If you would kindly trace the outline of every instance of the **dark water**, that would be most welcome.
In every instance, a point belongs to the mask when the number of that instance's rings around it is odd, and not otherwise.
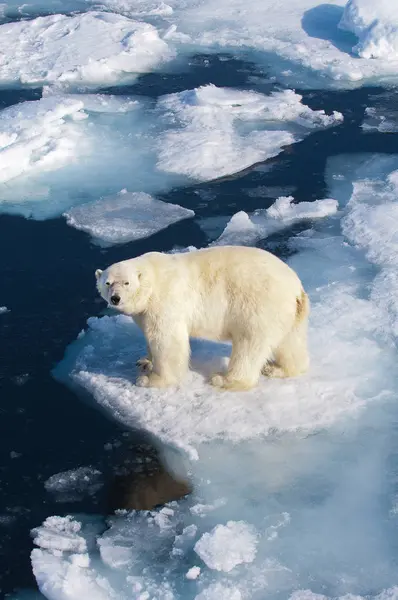
[[[344,124],[334,129],[315,133],[282,153],[276,158],[237,176],[164,194],[161,199],[194,209],[197,218],[173,225],[148,239],[104,250],[92,245],[88,236],[67,226],[62,218],[39,222],[9,215],[0,215],[0,301],[12,311],[0,316],[0,591],[4,595],[18,588],[35,588],[29,557],[32,546],[29,531],[50,515],[72,512],[102,512],[101,495],[75,503],[56,503],[44,488],[43,482],[54,473],[88,465],[103,467],[112,460],[104,445],[123,439],[121,428],[52,378],[51,370],[62,358],[66,346],[74,340],[89,316],[99,315],[103,307],[97,299],[94,282],[94,269],[152,250],[169,250],[175,246],[203,246],[218,235],[228,217],[240,210],[250,211],[270,206],[275,198],[254,194],[258,186],[292,187],[297,201],[315,200],[327,194],[324,178],[326,160],[329,156],[349,152],[373,152],[398,153],[398,134],[364,133],[361,128],[365,108],[376,103],[383,106],[383,89],[362,89],[348,92],[303,92],[304,102],[315,109],[338,110],[344,114]],[[226,57],[199,56],[191,59],[182,72],[145,75],[133,87],[104,90],[113,93],[135,93],[153,97],[210,83],[268,92],[277,86],[252,65]],[[40,90],[16,91],[0,91],[0,107],[40,97]],[[258,244],[283,255],[285,241],[293,232],[288,231]],[[207,218],[209,236],[197,224]],[[309,224],[301,224],[294,229],[306,228]]]

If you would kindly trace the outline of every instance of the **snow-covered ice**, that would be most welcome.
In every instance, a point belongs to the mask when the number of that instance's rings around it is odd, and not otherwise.
[[[38,86],[51,83],[69,88],[85,86],[92,88],[119,83],[123,84],[133,81],[138,74],[150,71],[172,57],[172,53],[166,42],[160,38],[155,27],[147,23],[131,20],[121,15],[92,11],[87,13],[70,16],[66,15],[49,15],[30,20],[22,20],[0,25],[0,85],[19,85]]]
[[[179,177],[157,172],[156,167],[156,154],[152,135],[157,136],[153,120],[147,114],[150,104],[144,99],[137,100],[131,97],[83,94],[77,95],[55,95],[46,89],[43,99],[15,105],[0,112],[0,211],[41,219],[60,215],[70,207],[96,200],[102,196],[115,195],[123,188],[135,191],[157,192],[177,182]]]
[[[343,29],[353,32],[358,38],[358,43],[352,50],[361,57],[367,59],[377,58],[395,62],[395,66],[398,67],[398,6],[395,1],[387,0],[378,0],[376,4],[373,0],[348,0],[342,19],[339,26]]]
[[[79,134],[79,130],[74,121],[78,121],[82,116],[83,102],[77,98],[70,98],[66,96],[62,98],[56,97],[43,98],[39,101],[26,102],[9,107],[0,112],[0,183],[6,183],[25,173],[29,173],[35,170],[50,170],[61,167],[69,161],[73,161],[78,142],[84,143]]]
[[[223,232],[213,245],[253,244],[258,240],[282,230],[300,221],[311,220],[321,218],[335,214],[338,209],[338,202],[333,199],[328,199],[318,200],[311,202],[302,202],[296,205],[292,196],[287,197],[281,196],[267,209],[259,209],[250,215],[242,211],[234,215],[227,224]]]
[[[201,538],[195,543],[194,550],[207,566],[218,571],[230,572],[239,564],[253,562],[256,554],[257,541],[257,536],[255,528],[244,522],[236,522],[230,521],[223,525],[217,525],[212,532],[203,534]]]
[[[51,217],[67,212],[71,221],[100,238],[102,233],[111,243],[131,236],[135,225],[112,232],[111,202],[90,203],[104,197],[114,196],[115,210],[120,208],[120,197],[116,194],[122,189],[151,194],[193,181],[210,179],[233,173],[279,153],[283,147],[302,139],[311,132],[341,123],[341,113],[326,114],[321,110],[313,111],[301,102],[301,97],[290,90],[269,95],[209,86],[161,97],[157,102],[141,97],[82,94],[58,94],[46,87],[42,99],[18,104],[0,111],[0,211],[19,214],[39,219]],[[169,216],[172,220],[184,209],[173,208],[173,214],[168,206]],[[111,218],[106,232],[103,218]]]
[[[397,421],[396,310],[395,305],[398,262],[395,249],[395,204],[398,166],[396,156],[346,156],[330,159],[327,170],[328,192],[338,203],[339,211],[311,221],[311,227],[290,240],[290,263],[299,273],[312,301],[310,340],[312,367],[303,378],[281,381],[263,379],[257,389],[244,393],[222,393],[208,386],[207,376],[227,363],[230,345],[192,340],[192,371],[179,389],[155,390],[135,387],[134,361],[144,352],[144,340],[131,319],[122,315],[89,319],[88,329],[69,349],[55,376],[89,392],[98,404],[126,426],[142,428],[190,460],[189,469],[195,487],[191,497],[153,512],[119,514],[109,519],[109,529],[94,540],[90,519],[76,515],[69,523],[47,522],[38,530],[31,562],[40,588],[51,600],[80,598],[83,590],[92,598],[158,597],[167,600],[250,598],[311,598],[322,590],[325,599],[346,597],[348,593],[360,598],[394,597],[393,587],[397,581],[394,555],[397,487],[393,475],[388,474],[396,462]],[[201,571],[197,579],[186,579],[187,571],[200,565]],[[76,552],[84,556],[82,564],[76,558]]]
[[[337,125],[343,121],[341,113],[325,114],[323,110],[314,111],[302,103],[302,97],[291,90],[276,92],[266,95],[250,91],[243,91],[207,85],[200,88],[166,96],[158,102],[158,108],[166,114],[162,117],[166,125],[171,123],[159,140],[159,159],[157,165],[160,170],[182,174],[201,180],[208,180],[238,172],[256,163],[277,155],[283,147],[302,139],[311,131]]]
[[[64,213],[68,224],[76,228],[87,232],[93,237],[94,241],[107,244],[123,243],[148,237],[176,222],[194,216],[195,212],[177,205],[167,203],[156,199],[148,194],[141,192],[129,192],[123,190],[115,196],[109,197],[73,208]]]
[[[41,17],[25,24],[4,24],[6,31],[21,32],[17,53],[11,51],[4,35],[3,81],[37,82],[62,78],[70,85],[79,80],[88,85],[97,85],[100,77],[111,83],[117,81],[124,82],[139,73],[155,69],[176,54],[179,59],[185,59],[196,52],[227,52],[254,60],[284,84],[294,87],[348,88],[366,84],[375,85],[379,82],[393,84],[398,81],[397,59],[397,10],[393,1],[385,0],[376,3],[371,0],[336,0],[323,3],[318,0],[251,1],[235,0],[205,0],[201,2],[182,0],[142,0],[132,3],[125,0],[110,0],[94,1],[70,0],[61,6],[54,0],[33,0],[27,3],[12,0],[4,4],[4,13],[41,14],[45,9],[66,12],[96,9],[86,14],[56,17],[55,26],[49,26],[53,17]],[[72,19],[84,26],[87,36],[78,30],[69,34],[68,23]],[[72,35],[82,59],[77,60],[68,50]],[[34,52],[38,59],[28,67],[22,58]],[[43,46],[38,53],[35,43],[38,31],[43,38]],[[87,62],[95,47],[92,63]],[[60,51],[66,48],[66,57]],[[133,35],[125,37],[128,30]]]

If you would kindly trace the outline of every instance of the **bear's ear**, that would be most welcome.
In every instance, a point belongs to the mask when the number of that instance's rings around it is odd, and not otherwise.
[[[101,269],[97,269],[95,272],[95,276],[97,280],[99,279],[103,272]]]

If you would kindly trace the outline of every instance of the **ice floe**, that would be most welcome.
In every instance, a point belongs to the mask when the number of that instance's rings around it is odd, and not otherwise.
[[[200,88],[166,96],[158,102],[158,109],[164,112],[164,125],[170,124],[159,140],[159,157],[157,165],[159,169],[186,175],[201,180],[207,180],[238,172],[256,163],[277,155],[283,147],[301,139],[311,131],[337,125],[343,121],[342,113],[335,112],[329,116],[322,110],[314,111],[302,103],[302,97],[290,90],[279,92],[273,92],[269,96],[251,91],[243,91],[207,85]]]
[[[311,202],[302,202],[295,205],[293,196],[286,197],[282,196],[276,200],[274,204],[268,209],[259,209],[250,215],[242,211],[233,215],[223,232],[214,245],[253,244],[258,240],[278,232],[300,221],[316,219],[321,218],[335,214],[338,209],[338,202],[333,199],[324,199]]]
[[[132,3],[125,0],[108,0],[84,2],[69,0],[62,9],[55,1],[25,3],[12,0],[4,8],[5,13],[38,14],[47,7],[48,12],[96,9],[85,14],[57,17],[54,26],[49,26],[53,17],[40,17],[27,24],[5,24],[6,31],[20,32],[19,52],[11,51],[8,42],[4,47],[3,81],[25,83],[47,81],[51,77],[73,86],[79,80],[86,85],[97,85],[100,76],[107,83],[124,82],[137,74],[157,68],[176,54],[181,60],[202,51],[216,52],[223,51],[255,61],[285,85],[292,87],[348,88],[381,82],[392,84],[398,82],[397,57],[397,12],[394,2],[385,0],[375,3],[370,0],[335,0],[325,3],[314,0],[285,0],[282,4],[269,0],[245,2],[241,0],[205,0],[201,2],[182,0],[142,0]],[[21,58],[38,49],[34,45],[36,32],[44,38],[43,48],[37,54],[38,60],[28,68]],[[77,32],[69,33],[68,23],[71,18],[80,23],[87,35]],[[81,58],[74,58],[67,51],[73,35]],[[97,23],[101,10],[105,22]],[[91,52],[92,64],[87,62]],[[60,51],[66,48],[65,56]]]
[[[362,58],[369,59],[375,58],[394,61],[398,67],[398,5],[390,0],[380,0],[376,3],[371,0],[348,0],[342,19],[339,26],[343,29],[353,32],[358,38],[358,43],[352,50]]]
[[[43,98],[9,107],[0,112],[0,210],[36,218],[46,218],[68,212],[71,220],[97,237],[100,229],[109,241],[115,242],[119,232],[123,242],[129,235],[124,228],[112,233],[111,203],[104,199],[103,204],[87,204],[113,195],[116,206],[120,210],[120,189],[151,194],[193,181],[206,180],[234,173],[277,154],[286,146],[302,139],[312,131],[340,124],[343,118],[340,113],[326,114],[321,110],[314,111],[302,103],[301,96],[291,91],[280,92],[268,95],[209,86],[161,97],[156,103],[150,99],[96,94],[56,94],[53,89],[45,88]],[[107,234],[104,229],[104,219],[110,219]],[[75,209],[82,204],[88,205],[83,209]],[[132,195],[123,199],[130,202]]]
[[[69,88],[87,86],[89,88],[133,81],[137,74],[150,71],[172,57],[172,53],[165,41],[160,38],[155,27],[147,23],[131,20],[121,15],[92,11],[71,16],[65,15],[51,15],[29,20],[22,20],[0,25],[0,85],[18,85],[38,86],[49,83],[56,84]]]
[[[373,3],[369,0],[354,0],[345,11],[345,18],[343,22],[350,31],[343,31],[341,26],[346,0],[332,0],[324,4],[318,0],[286,0],[282,3],[271,0],[244,2],[240,0],[222,0],[215,5],[212,0],[188,3],[183,0],[169,1],[174,13],[166,18],[171,28],[164,34],[168,42],[174,43],[179,53],[202,49],[213,52],[222,50],[234,54],[243,54],[263,66],[266,71],[288,86],[322,88],[348,88],[380,82],[396,83],[398,79],[396,53],[396,9],[394,2]],[[359,22],[354,29],[352,20],[348,18],[351,13],[350,5],[359,7],[361,14],[371,16],[379,23],[372,35],[361,29],[363,38],[369,37],[368,45],[380,58],[376,61],[368,57],[370,53],[365,51],[362,58],[352,53],[359,40],[351,30],[360,31]],[[112,7],[117,11],[117,1],[113,0]]]
[[[143,192],[129,192],[122,190],[119,194],[73,208],[64,213],[68,224],[78,229],[89,233],[96,242],[108,244],[122,243],[147,237],[183,219],[193,217],[195,213],[180,206],[163,202]]]

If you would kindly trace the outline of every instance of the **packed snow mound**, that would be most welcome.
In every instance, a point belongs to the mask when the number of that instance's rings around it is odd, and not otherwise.
[[[81,205],[71,209],[64,214],[69,225],[90,234],[95,242],[106,245],[123,243],[148,237],[176,222],[184,219],[193,217],[195,213],[178,205],[170,204],[159,200],[144,192],[130,192],[122,190],[115,196],[108,197],[86,204]]]
[[[246,244],[251,245],[261,238],[265,238],[298,222],[303,221],[317,219],[332,215],[336,213],[338,209],[338,202],[333,199],[328,199],[318,200],[311,202],[302,202],[295,205],[293,196],[286,197],[282,196],[276,200],[274,204],[267,209],[259,209],[250,215],[243,211],[241,211],[232,216],[220,237],[211,245],[223,245]]]
[[[6,183],[23,174],[28,174],[33,171],[42,170],[47,171],[59,168],[69,162],[76,160],[78,144],[85,145],[76,122],[83,118],[83,103],[79,98],[57,97],[53,96],[36,101],[20,103],[0,111],[0,183]]]
[[[165,40],[161,40],[155,27],[147,23],[131,20],[121,15],[99,12],[89,12],[72,16],[60,15],[51,15],[30,20],[7,23],[0,25],[0,85],[42,85],[47,83],[56,84],[66,87],[94,87],[131,82],[138,74],[150,71],[173,56]]]
[[[391,0],[379,0],[375,2],[372,0],[349,0],[345,8],[339,27],[352,32],[358,37],[359,41],[352,50],[361,57],[367,59],[375,58],[398,62],[398,6],[396,2]]]
[[[159,138],[159,159],[157,165],[160,170],[181,174],[200,180],[208,180],[238,172],[256,163],[277,155],[284,147],[300,140],[312,131],[338,125],[344,120],[342,114],[337,112],[328,115],[322,110],[314,111],[302,103],[302,97],[291,90],[276,92],[266,95],[251,91],[245,91],[209,85],[166,96],[159,100],[158,105],[166,130]]]

